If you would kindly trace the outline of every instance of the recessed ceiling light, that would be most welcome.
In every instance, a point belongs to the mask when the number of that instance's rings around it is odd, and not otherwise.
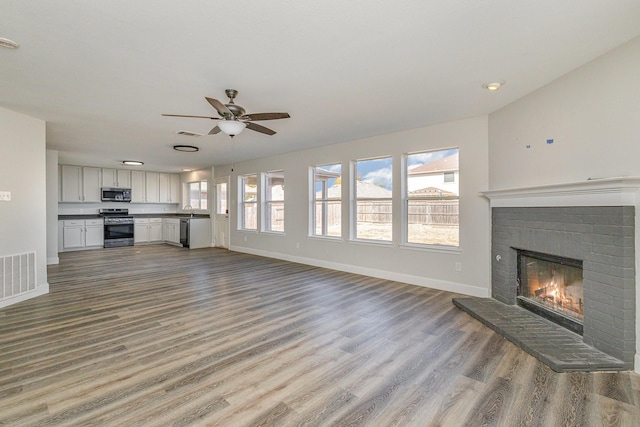
[[[173,148],[174,150],[184,152],[198,152],[199,150],[199,148],[195,146],[187,145],[174,145]]]
[[[12,49],[16,49],[20,47],[20,45],[16,42],[12,40],[5,38],[0,37],[0,47],[2,47]]]
[[[497,81],[489,83],[484,84],[482,87],[490,91],[496,91],[500,89],[505,83],[505,82],[501,80],[502,81]]]
[[[125,160],[121,162],[125,165],[134,166],[142,166],[144,163],[140,161]]]
[[[183,167],[182,172],[190,172],[194,170],[195,169],[184,168]]]

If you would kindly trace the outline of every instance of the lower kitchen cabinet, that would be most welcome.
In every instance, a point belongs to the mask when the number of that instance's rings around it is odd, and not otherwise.
[[[103,247],[104,243],[103,219],[90,219],[88,220],[67,220],[59,221],[59,227],[61,231],[62,241],[62,250],[73,250],[89,248],[96,248]]]
[[[163,222],[162,218],[134,218],[134,244],[162,242],[163,240]]]
[[[180,243],[180,218],[164,218],[164,238],[165,242],[174,244],[179,245]]]

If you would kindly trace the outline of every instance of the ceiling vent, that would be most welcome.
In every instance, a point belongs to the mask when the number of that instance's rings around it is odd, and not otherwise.
[[[194,137],[203,136],[203,134],[189,131],[181,130],[180,130],[175,133],[177,134],[187,136],[192,136]]]

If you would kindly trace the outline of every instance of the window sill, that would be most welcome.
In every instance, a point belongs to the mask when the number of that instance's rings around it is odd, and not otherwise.
[[[311,240],[325,241],[337,243],[343,243],[344,241],[345,240],[341,238],[343,237],[327,236],[310,235],[306,237]]]
[[[397,246],[403,250],[408,250],[438,253],[460,254],[462,251],[460,247],[432,245],[406,244],[401,244]]]
[[[350,243],[369,246],[389,247],[393,247],[395,246],[393,242],[391,241],[369,240],[365,239],[350,239],[349,242]]]
[[[284,232],[264,230],[260,232],[260,234],[276,236],[283,237],[285,236],[285,232]]]

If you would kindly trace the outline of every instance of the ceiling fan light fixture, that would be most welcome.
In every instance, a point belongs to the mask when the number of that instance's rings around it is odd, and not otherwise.
[[[223,133],[233,137],[241,133],[245,129],[246,125],[245,123],[240,121],[234,120],[220,120],[217,125]]]
[[[124,160],[123,162],[122,160],[122,164],[130,166],[141,166],[145,164],[141,161],[128,160]]]

